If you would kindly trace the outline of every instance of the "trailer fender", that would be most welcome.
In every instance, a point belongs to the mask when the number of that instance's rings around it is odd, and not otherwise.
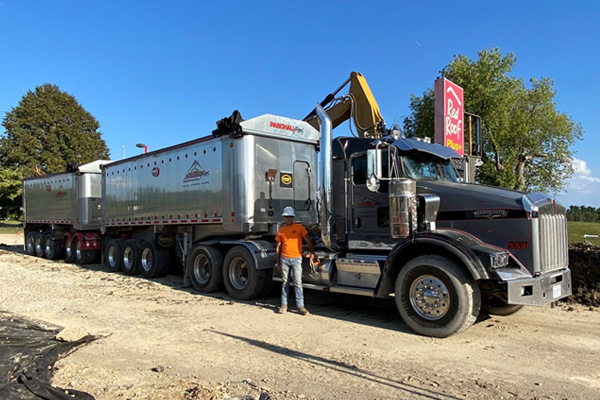
[[[72,242],[75,238],[82,243],[82,250],[102,250],[102,245],[100,236],[98,232],[77,232],[73,233],[68,231],[63,237],[62,242],[62,246],[65,247],[67,242],[71,241]]]
[[[202,244],[210,246],[219,245],[224,245],[230,247],[238,245],[246,247],[252,256],[257,269],[272,269],[276,264],[276,250],[273,244],[264,240],[222,240],[216,239],[206,242],[202,242]]]
[[[460,231],[447,229],[428,232],[419,233],[409,240],[399,243],[389,254],[384,264],[380,284],[376,291],[375,297],[386,297],[393,292],[396,278],[401,268],[409,261],[418,256],[432,254],[444,255],[455,259],[460,265],[464,267],[473,280],[486,279],[491,278],[488,271],[489,265],[489,254],[503,251],[503,249],[483,243],[475,237]]]

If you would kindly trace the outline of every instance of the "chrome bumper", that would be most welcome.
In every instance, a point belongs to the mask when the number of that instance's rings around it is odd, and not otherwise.
[[[541,306],[556,301],[572,294],[571,275],[571,271],[568,269],[554,273],[549,273],[540,277],[530,278],[523,278],[511,280],[506,280],[508,296],[508,304]]]

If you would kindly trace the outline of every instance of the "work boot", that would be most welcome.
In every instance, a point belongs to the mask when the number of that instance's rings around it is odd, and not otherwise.
[[[283,314],[287,312],[287,305],[281,305],[278,311],[279,314]]]
[[[299,314],[305,316],[303,315],[307,315],[310,314],[308,310],[304,307],[299,307],[297,310]]]

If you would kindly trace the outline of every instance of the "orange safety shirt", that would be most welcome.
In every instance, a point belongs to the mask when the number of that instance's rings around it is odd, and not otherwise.
[[[303,238],[307,233],[306,229],[302,225],[295,223],[291,225],[284,225],[278,232],[276,236],[276,241],[281,243],[281,257],[286,258],[297,258],[302,257],[302,242]]]

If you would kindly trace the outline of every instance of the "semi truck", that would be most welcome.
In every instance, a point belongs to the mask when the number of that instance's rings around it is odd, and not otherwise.
[[[268,114],[243,121],[238,111],[219,121],[212,135],[118,161],[98,161],[78,167],[75,171],[25,179],[23,185],[25,248],[28,254],[82,264],[102,261],[110,271],[153,278],[167,274],[176,264],[182,266],[184,283],[205,294],[224,288],[233,299],[248,300],[267,294],[273,283],[281,280],[275,267],[275,234],[282,225],[283,208],[293,206],[297,222],[304,224],[316,245],[320,264],[312,268],[306,259],[302,284],[305,288],[394,300],[403,322],[418,334],[444,338],[462,331],[473,324],[481,311],[509,316],[525,305],[543,306],[572,294],[567,245],[566,210],[550,196],[540,193],[525,193],[465,182],[456,175],[452,160],[459,156],[452,149],[420,140],[402,137],[396,130],[387,130],[363,75],[352,73],[350,95],[337,98],[332,94],[302,121]],[[355,119],[356,136],[333,138],[333,128],[349,118]]]

